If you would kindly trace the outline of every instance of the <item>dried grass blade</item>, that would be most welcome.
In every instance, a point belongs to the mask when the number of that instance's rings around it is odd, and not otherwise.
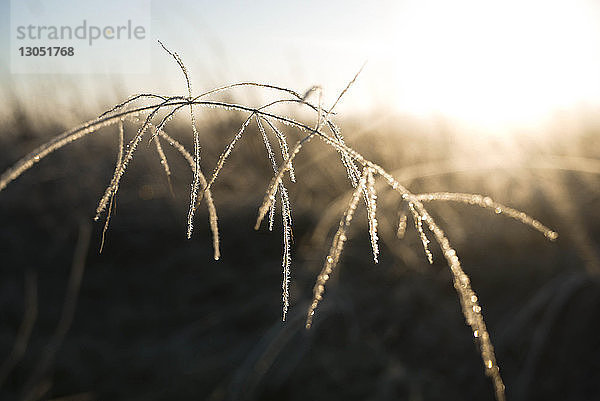
[[[314,315],[319,304],[322,299],[326,284],[339,261],[344,246],[347,239],[346,233],[351,223],[361,195],[362,189],[366,185],[368,172],[365,167],[362,176],[339,223],[339,227],[334,237],[323,267],[317,278],[313,291],[313,296],[312,301],[307,313],[306,328],[311,328]]]

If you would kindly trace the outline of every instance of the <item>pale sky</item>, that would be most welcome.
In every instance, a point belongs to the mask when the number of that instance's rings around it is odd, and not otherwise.
[[[557,112],[600,109],[600,2],[592,0],[520,1],[424,0],[367,2],[363,1],[191,1],[151,1],[151,35],[179,53],[190,71],[194,88],[199,91],[223,84],[247,80],[286,85],[301,91],[315,84],[322,85],[330,102],[366,60],[366,66],[355,86],[340,106],[340,111],[368,113],[372,108],[422,117],[444,117],[487,129],[537,124]],[[151,91],[184,94],[185,86],[175,64],[157,45],[153,46],[151,60],[140,60],[151,64],[152,74],[108,76],[90,75],[17,75],[8,73],[8,2],[2,2],[2,88],[10,87],[27,99],[36,97],[31,88],[62,86],[68,92],[69,82],[89,94],[111,90],[116,84],[123,94]]]

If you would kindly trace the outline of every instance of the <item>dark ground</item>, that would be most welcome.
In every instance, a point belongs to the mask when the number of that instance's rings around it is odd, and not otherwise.
[[[222,260],[213,262],[205,209],[199,211],[193,240],[184,239],[189,174],[183,164],[174,162],[176,200],[170,199],[154,154],[136,159],[121,188],[104,253],[98,254],[102,224],[90,221],[98,198],[110,178],[114,155],[112,139],[103,141],[91,138],[50,156],[0,194],[0,361],[8,359],[27,311],[26,302],[38,307],[27,348],[8,373],[0,388],[0,399],[123,400],[439,400],[493,400],[493,392],[470,332],[464,321],[450,275],[437,249],[435,265],[428,266],[412,229],[402,241],[383,238],[381,264],[373,265],[364,225],[355,227],[339,270],[329,286],[310,332],[302,326],[315,279],[330,241],[314,243],[310,237],[324,211],[348,184],[318,186],[312,182],[329,173],[327,169],[311,168],[309,155],[305,157],[305,189],[300,184],[291,191],[296,211],[291,313],[286,323],[281,323],[281,237],[279,231],[253,230],[255,214],[268,180],[268,167],[251,150],[233,160],[216,196],[222,237]],[[431,206],[450,237],[478,293],[507,388],[508,400],[600,400],[600,295],[598,278],[587,273],[600,246],[598,175],[561,173],[563,193],[570,194],[572,209],[579,218],[579,227],[557,211],[552,196],[540,190],[534,180],[525,180],[531,192],[526,199],[510,195],[522,182],[495,190],[496,199],[525,210],[560,232],[561,238],[552,244],[539,234],[504,217],[459,205],[448,208]],[[0,153],[1,170],[42,142],[40,136],[23,134],[3,139]],[[488,172],[432,183],[430,189],[487,192]],[[72,323],[64,306],[70,274],[83,266],[83,275],[78,292]],[[83,265],[72,267],[79,241],[80,250],[90,246]],[[394,222],[392,211],[380,219]]]

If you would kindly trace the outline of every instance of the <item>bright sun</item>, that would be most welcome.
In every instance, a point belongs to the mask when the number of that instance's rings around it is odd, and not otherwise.
[[[537,1],[506,1],[500,2],[459,0],[450,2],[441,1],[410,1],[402,4],[396,12],[399,17],[392,44],[394,67],[398,74],[395,90],[399,109],[425,114],[437,113],[471,123],[493,128],[517,124],[535,124],[550,115],[553,111],[600,103],[600,2],[589,0]]]

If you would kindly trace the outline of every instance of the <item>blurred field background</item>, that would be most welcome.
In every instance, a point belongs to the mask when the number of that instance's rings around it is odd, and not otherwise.
[[[205,208],[199,208],[192,240],[184,239],[191,172],[181,157],[165,147],[174,174],[172,195],[157,155],[143,144],[124,177],[102,255],[98,253],[103,225],[92,221],[96,204],[113,174],[117,145],[116,128],[107,128],[46,158],[0,194],[0,399],[71,400],[381,400],[494,399],[470,330],[464,322],[448,269],[434,243],[434,264],[429,266],[412,227],[402,241],[395,237],[398,205],[379,194],[380,264],[373,265],[364,210],[359,212],[347,246],[310,331],[303,326],[314,283],[351,190],[336,152],[315,141],[304,148],[295,165],[298,183],[289,186],[294,218],[291,312],[286,323],[281,323],[281,229],[253,231],[257,211],[272,174],[258,131],[250,126],[213,188],[220,221],[222,259],[214,262]],[[291,86],[300,92],[317,83],[324,87],[328,105],[367,58],[367,66],[335,115],[348,144],[387,169],[413,192],[464,192],[484,194],[536,217],[561,235],[555,242],[504,216],[459,204],[432,204],[428,206],[450,238],[480,298],[510,400],[592,400],[600,398],[599,280],[600,266],[600,67],[600,13],[592,2],[514,3],[493,9],[463,1],[450,8],[437,2],[366,5],[308,5],[287,11],[268,2],[210,7],[201,1],[201,7],[181,3],[187,13],[153,4],[153,34],[183,56],[197,91],[232,82],[251,80]],[[92,118],[134,92],[182,93],[186,88],[177,67],[157,46],[153,76],[32,76],[3,74],[2,127],[0,131],[0,171],[65,129]],[[208,174],[244,119],[241,114],[207,110],[198,112],[203,170]],[[183,114],[166,128],[191,150],[190,126]],[[256,91],[239,90],[230,101],[257,106],[264,100]],[[256,36],[255,44],[239,39],[250,33]],[[194,31],[207,40],[189,40]],[[180,21],[181,37],[171,28]],[[365,26],[365,34],[355,33],[355,26]],[[304,17],[293,20],[294,10]]]

